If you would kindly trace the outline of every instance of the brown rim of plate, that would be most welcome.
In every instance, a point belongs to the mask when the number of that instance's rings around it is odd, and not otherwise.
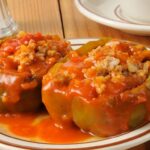
[[[82,150],[93,149],[104,148],[112,146],[115,146],[119,144],[123,144],[127,142],[134,141],[132,140],[138,139],[150,133],[150,129],[147,130],[139,134],[129,138],[115,142],[113,142],[111,143],[98,146],[90,146],[87,148],[88,147],[80,148],[65,148],[65,149],[66,150]],[[30,146],[22,146],[18,144],[14,144],[6,141],[0,140],[0,143],[5,144],[5,145],[14,147],[19,148],[23,148],[35,150],[44,150],[46,149],[44,148],[37,148]],[[64,150],[64,149],[54,148],[48,148],[45,150]],[[25,141],[21,139],[20,139],[18,140]],[[50,144],[53,145],[58,145],[56,144]],[[69,144],[64,144],[65,145],[71,145]],[[63,144],[62,144],[58,144],[61,145],[63,146]],[[41,145],[43,144],[41,143],[40,143]]]
[[[106,17],[102,15],[99,15],[90,9],[83,5],[84,4],[80,1],[82,0],[78,0],[79,4],[86,10],[91,13],[92,13],[98,17],[100,17],[104,19],[110,20],[111,21],[115,21],[116,23],[116,21],[121,23],[125,23],[135,25],[139,25],[150,26],[146,24],[141,24],[130,21],[123,18],[119,15],[117,14],[116,16],[116,11],[115,13],[116,9],[119,9],[117,8],[121,6],[119,5],[117,5],[114,10],[114,13],[116,17],[120,19],[121,20],[117,20]]]
[[[119,6],[118,4],[114,10],[114,13],[116,17],[123,21],[127,23],[138,25],[145,25],[149,26],[150,24],[147,24],[135,22],[130,20],[124,16],[123,15],[121,12],[120,4]]]

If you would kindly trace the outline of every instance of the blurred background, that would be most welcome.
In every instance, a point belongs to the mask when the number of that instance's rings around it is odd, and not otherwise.
[[[20,29],[25,31],[32,32],[36,32],[38,31],[44,33],[58,34],[63,37],[68,38],[78,38],[93,37],[110,36],[115,38],[131,40],[145,44],[150,45],[150,37],[131,35],[115,29],[97,23],[88,19],[81,14],[79,12],[75,6],[74,4],[74,0],[6,0],[8,1],[8,5],[11,13],[14,18],[19,26]]]

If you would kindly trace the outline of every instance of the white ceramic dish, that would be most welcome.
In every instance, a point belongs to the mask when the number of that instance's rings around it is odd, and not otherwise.
[[[129,17],[127,18],[131,18],[137,21],[142,22],[149,24],[150,24],[150,6],[149,8],[150,4],[150,1],[148,0],[131,0],[133,1],[129,0],[121,0],[120,2],[120,6],[123,13],[127,16]]]
[[[150,35],[150,24],[145,24],[141,22],[137,22],[134,20],[127,18],[122,12],[120,6],[120,0],[75,0],[75,4],[81,13],[90,19],[97,22],[117,29],[122,30],[129,33],[140,35]]]
[[[119,135],[101,140],[92,141],[74,144],[48,144],[42,143],[32,142],[25,140],[13,137],[7,134],[3,128],[0,128],[0,150],[45,150],[83,150],[87,149],[104,150],[124,150],[141,144],[150,140],[150,123],[149,123],[135,130]],[[78,47],[87,42],[96,39],[72,39],[74,40],[70,40],[72,44],[72,47],[76,49]]]

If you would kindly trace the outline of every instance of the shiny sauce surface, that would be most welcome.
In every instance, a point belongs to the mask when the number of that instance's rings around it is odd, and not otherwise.
[[[57,124],[52,120],[49,115],[45,113],[39,114],[41,113],[23,114],[12,114],[6,113],[8,114],[0,114],[0,125],[5,127],[8,129],[8,133],[9,133],[14,136],[17,137],[33,141],[51,143],[62,144],[71,143],[75,143],[87,140],[93,136],[89,135],[91,134],[85,133],[75,126],[75,125],[61,126]]]

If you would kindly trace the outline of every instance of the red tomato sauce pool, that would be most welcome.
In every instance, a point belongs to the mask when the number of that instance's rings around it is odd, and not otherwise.
[[[5,125],[8,127],[9,132],[10,132],[15,135],[23,138],[36,139],[50,143],[73,143],[82,141],[91,138],[89,137],[93,137],[90,134],[82,132],[81,130],[74,125],[73,124],[69,126],[63,127],[58,125],[54,123],[51,119],[46,113],[41,115],[42,114],[12,114],[6,113],[8,114],[0,114],[0,124]]]

